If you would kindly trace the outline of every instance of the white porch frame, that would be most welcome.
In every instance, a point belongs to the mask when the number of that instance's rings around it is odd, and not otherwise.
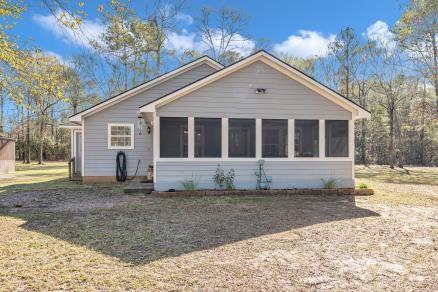
[[[228,130],[229,118],[225,117],[220,118],[222,127],[221,132],[221,157],[215,158],[200,158],[194,157],[194,126],[194,117],[187,117],[188,121],[188,157],[174,158],[164,158],[160,157],[160,117],[155,113],[151,113],[153,117],[153,139],[154,179],[156,176],[156,161],[213,161],[217,162],[226,161],[257,161],[260,159],[267,161],[350,161],[354,162],[354,120],[348,120],[348,157],[325,157],[325,120],[319,120],[319,157],[295,157],[295,119],[288,119],[288,157],[270,158],[262,158],[262,118],[256,118],[256,154],[254,158],[232,158],[228,157]]]

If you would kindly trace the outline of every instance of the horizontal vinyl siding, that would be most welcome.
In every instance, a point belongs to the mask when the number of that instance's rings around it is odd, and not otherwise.
[[[159,108],[158,115],[172,117],[185,116],[206,117],[267,118],[325,119],[352,119],[351,113],[343,108],[267,65],[259,61],[210,84]],[[255,88],[266,88],[267,92],[263,94],[255,94]]]
[[[157,180],[155,185],[155,189],[161,191],[165,191],[172,188],[177,189],[182,189],[181,182],[185,179],[194,178],[198,184],[198,188],[213,189],[214,185],[212,178],[219,163],[226,172],[232,168],[235,170],[235,180],[236,188],[241,189],[255,189],[256,185],[256,178],[255,173],[258,169],[258,165],[257,161],[216,161],[157,161]],[[354,182],[352,176],[352,172],[353,162],[349,161],[265,161],[265,167],[266,175],[272,176],[273,180],[271,188],[275,189],[292,188],[321,188],[323,185],[322,179],[336,179],[338,187],[354,187]]]
[[[84,173],[85,176],[115,176],[116,169],[116,155],[118,151],[125,151],[127,158],[128,177],[134,175],[139,159],[140,161],[138,172],[138,176],[145,176],[148,166],[153,164],[153,153],[152,132],[148,135],[144,125],[141,136],[139,135],[137,114],[139,107],[149,102],[203,77],[210,74],[216,70],[207,65],[203,64],[162,83],[150,89],[135,96],[129,98],[99,112],[85,119],[85,136],[84,143],[85,153],[84,162],[85,160]],[[127,123],[134,124],[134,149],[125,149],[121,150],[113,149],[108,149],[108,123]]]

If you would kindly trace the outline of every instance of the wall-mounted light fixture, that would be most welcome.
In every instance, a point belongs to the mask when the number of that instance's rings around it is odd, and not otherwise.
[[[143,134],[142,133],[143,125],[143,120],[142,116],[138,116],[138,121],[137,125],[138,123],[138,127],[139,135]]]
[[[267,90],[266,88],[256,88],[255,91],[256,94],[265,94]]]

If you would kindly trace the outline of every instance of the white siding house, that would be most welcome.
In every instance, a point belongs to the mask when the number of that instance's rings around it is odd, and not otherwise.
[[[138,175],[144,176],[149,165],[153,165],[155,190],[182,189],[181,181],[194,178],[200,188],[215,188],[212,179],[218,164],[225,170],[235,169],[235,188],[252,189],[256,188],[256,176],[259,160],[264,159],[266,173],[273,178],[271,188],[313,188],[322,187],[322,179],[336,179],[340,187],[354,187],[354,120],[369,117],[369,112],[356,104],[264,51],[261,51],[225,68],[206,56],[152,81],[101,104],[70,117],[70,122],[77,125],[73,131],[82,133],[80,153],[72,153],[77,157],[81,157],[81,173],[85,182],[115,179],[115,156],[118,151],[124,151],[128,158],[128,176],[133,176],[139,163]],[[150,128],[150,132],[138,127],[139,117],[143,124]]]

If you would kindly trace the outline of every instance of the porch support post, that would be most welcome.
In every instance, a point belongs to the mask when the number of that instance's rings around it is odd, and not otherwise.
[[[221,148],[222,158],[228,158],[228,118],[222,118],[222,122],[221,141]]]
[[[256,121],[256,146],[256,157],[257,159],[261,159],[262,155],[262,120],[259,118],[257,118]]]
[[[325,120],[319,120],[319,157],[321,158],[325,158]]]
[[[85,122],[84,118],[82,118],[81,129],[81,167],[81,176],[84,177],[85,175],[85,138]]]
[[[348,155],[351,160],[352,166],[351,164],[351,168],[352,178],[354,182],[355,174],[355,170],[354,165],[355,165],[354,161],[355,155],[355,141],[354,128],[355,124],[353,119],[348,121]]]
[[[194,121],[194,117],[188,117],[188,158],[190,159],[194,158],[194,140],[195,130]]]
[[[75,148],[75,144],[76,144],[74,140],[75,132],[75,130],[73,129],[70,130],[71,145],[70,150],[71,152],[70,159],[74,157],[75,157],[76,153]]]
[[[157,177],[156,173],[157,169],[157,160],[160,156],[160,147],[159,149],[160,143],[160,118],[154,112],[153,117],[153,130],[152,128],[153,134],[153,182],[156,183],[156,179]]]
[[[289,159],[293,159],[294,157],[294,150],[295,144],[294,146],[295,140],[294,133],[295,135],[294,119],[288,119],[288,157]]]
[[[353,160],[354,163],[355,144],[354,127],[354,120],[349,120],[348,123],[348,154],[349,158]]]

